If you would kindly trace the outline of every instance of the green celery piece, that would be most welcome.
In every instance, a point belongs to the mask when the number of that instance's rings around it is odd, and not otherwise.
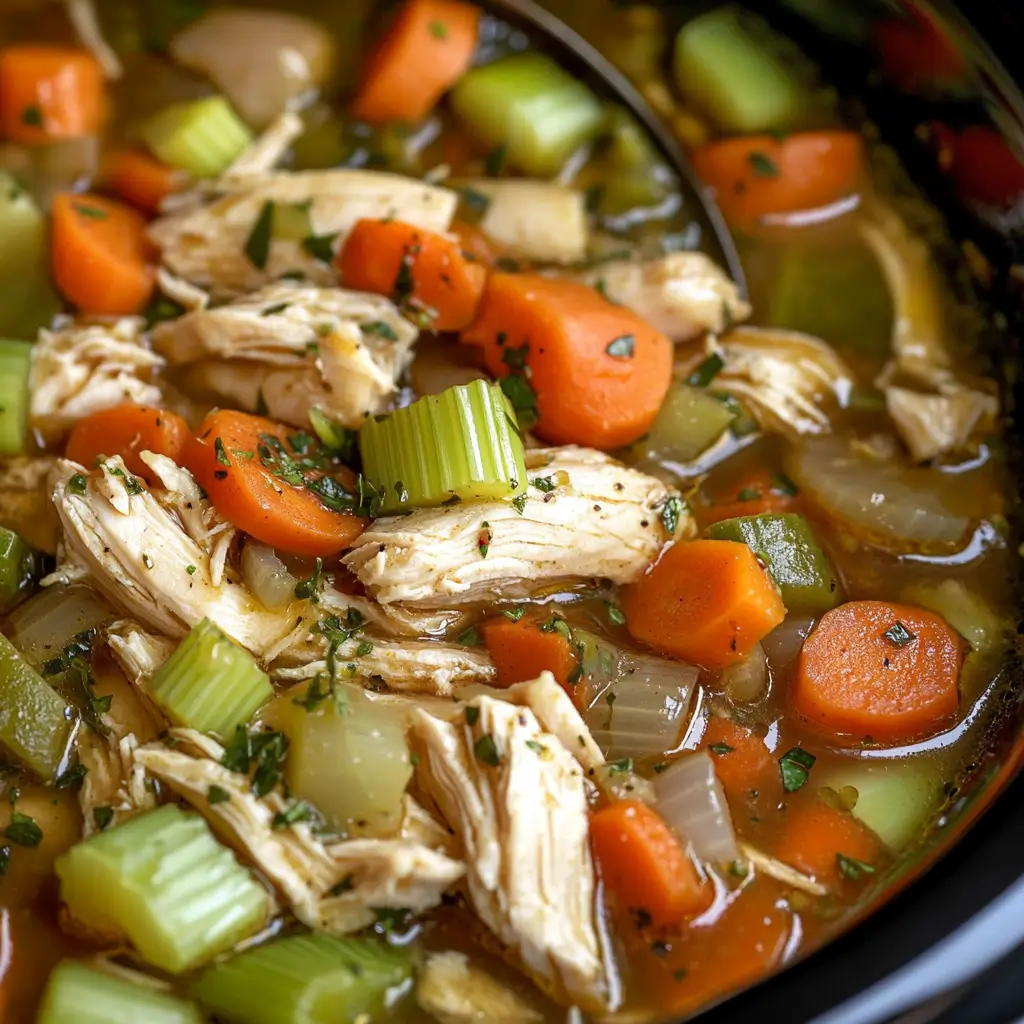
[[[146,121],[140,128],[141,138],[157,158],[172,167],[181,169],[198,178],[214,177],[222,173],[245,149],[253,140],[252,132],[236,113],[225,97],[217,95],[198,100],[174,104],[167,107]]]
[[[0,339],[0,456],[12,456],[24,453],[28,439],[29,376],[32,345],[26,342]]]
[[[215,837],[201,817],[169,804],[130,819],[77,844],[55,862],[61,897],[73,919],[89,928],[126,936],[148,963],[175,975],[198,965],[258,932],[270,915],[269,894]]]
[[[508,164],[530,175],[540,177],[552,177],[579,146],[595,137],[602,129],[606,116],[603,106],[590,89],[544,55],[531,52],[513,54],[467,72],[452,90],[451,103],[456,113],[486,146],[505,145]]]
[[[658,462],[688,463],[695,459],[715,443],[734,421],[736,416],[734,408],[718,399],[706,389],[675,381],[664,402],[648,434],[639,444],[640,454]]]
[[[35,1024],[131,1024],[203,1024],[203,1017],[194,1005],[157,989],[136,984],[73,961],[62,961],[51,973]]]
[[[228,739],[234,734],[237,727],[246,724],[260,706],[273,697],[273,689],[268,677],[260,668],[250,653],[228,637],[209,620],[204,620],[194,627],[149,683],[149,691],[154,700],[176,724]]]
[[[768,40],[759,38],[743,24],[740,12],[733,6],[713,10],[690,21],[680,30],[675,43],[673,70],[678,87],[687,103],[709,114],[720,129],[728,133],[748,134],[791,128],[800,122],[806,111],[805,88],[786,63],[766,45]]]
[[[22,597],[33,580],[36,567],[36,555],[32,548],[16,533],[0,526],[0,614],[7,614]]]
[[[462,500],[508,500],[525,493],[527,479],[523,444],[507,401],[499,386],[478,380],[466,385],[452,387],[436,396],[427,396],[406,407],[368,420],[359,431],[359,443],[365,477],[382,495],[381,511],[387,515],[410,509],[439,506],[455,498]]]
[[[388,994],[412,978],[413,965],[410,951],[373,939],[341,939],[323,935],[297,935],[261,944],[205,971],[193,987],[192,995],[226,1024],[348,1024],[359,1019],[383,1020]]]
[[[911,761],[851,764],[835,769],[817,782],[838,792],[848,786],[854,787],[859,795],[851,813],[875,833],[892,852],[897,853],[923,834],[929,821],[938,808],[942,792],[943,776],[939,765],[932,759],[915,759]]]
[[[915,583],[902,590],[901,599],[939,614],[968,641],[975,652],[984,655],[999,653],[1005,646],[1012,629],[1011,623],[996,613],[981,596],[958,579],[947,579],[938,584]]]
[[[787,610],[814,613],[823,612],[836,606],[842,600],[837,578],[805,519],[796,513],[778,514],[765,514],[729,519],[712,525],[707,532],[712,539],[745,542],[764,562],[780,590]]]
[[[875,255],[865,243],[858,242],[844,246],[788,244],[779,255],[779,269],[768,313],[770,325],[811,334],[849,352],[881,358],[889,353],[895,312],[889,286]],[[853,293],[858,301],[851,306],[845,299]]]
[[[27,662],[7,638],[0,635],[0,743],[25,763],[42,779],[49,781],[56,776],[66,753],[72,730],[72,714],[65,702]]]

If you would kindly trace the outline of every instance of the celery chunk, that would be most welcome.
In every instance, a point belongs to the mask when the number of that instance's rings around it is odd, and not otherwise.
[[[215,839],[202,818],[166,804],[76,844],[55,863],[62,899],[73,919],[92,929],[126,936],[148,963],[172,973],[181,973],[217,955],[258,931],[269,917],[270,903],[266,890],[235,859],[232,853]]]
[[[526,491],[526,474],[523,443],[503,393],[499,386],[478,380],[423,398],[409,406],[369,419],[360,430],[359,443],[365,476],[381,496],[381,511],[387,515],[422,507],[434,507],[453,500],[484,500],[511,499]]]
[[[268,677],[259,667],[249,652],[229,638],[209,620],[204,620],[194,627],[149,683],[149,690],[154,700],[175,723],[226,739],[231,737],[238,726],[246,724],[258,708],[272,697],[273,690]]]
[[[36,567],[36,555],[32,548],[16,533],[0,526],[0,614],[7,614],[24,595],[34,578]]]
[[[72,713],[63,700],[24,659],[18,650],[4,637],[0,635],[0,743],[43,779],[49,781],[56,775],[67,750],[72,728]]]
[[[762,559],[780,590],[787,610],[814,613],[823,612],[836,606],[841,598],[838,581],[827,558],[815,539],[809,525],[803,517],[795,513],[767,514],[735,518],[713,524],[707,532],[712,539],[744,542]]]
[[[697,458],[720,438],[736,418],[736,407],[720,400],[704,388],[676,381],[670,390],[648,434],[638,446],[642,455],[659,462],[687,463]]]
[[[10,456],[24,453],[28,441],[29,377],[32,347],[30,343],[10,340],[0,340],[0,456]]]
[[[139,129],[142,139],[157,158],[172,167],[179,168],[198,178],[214,177],[225,171],[253,140],[252,132],[239,117],[225,97],[218,95],[189,102],[173,104],[147,120]]]
[[[73,961],[63,961],[51,972],[35,1024],[131,1024],[202,1024],[203,1018],[194,1005],[157,989],[136,984]]]
[[[389,995],[411,979],[413,966],[410,951],[370,939],[340,939],[324,935],[297,935],[259,945],[205,971],[193,988],[194,997],[227,1024],[347,1024],[359,1020],[380,1020],[390,1002]]]
[[[507,163],[527,174],[542,177],[553,176],[578,147],[596,136],[604,124],[606,112],[590,89],[544,55],[531,52],[513,54],[467,72],[452,91],[451,102],[454,110],[484,144],[495,147],[504,145]]]
[[[805,113],[805,88],[781,57],[772,51],[768,39],[761,39],[747,27],[739,10],[734,7],[718,8],[691,20],[680,30],[675,43],[673,70],[679,89],[687,102],[710,115],[724,132],[747,134],[794,127]]]

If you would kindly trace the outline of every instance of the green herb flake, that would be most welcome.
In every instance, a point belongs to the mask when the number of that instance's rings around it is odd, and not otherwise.
[[[397,342],[399,338],[395,330],[387,323],[381,320],[377,320],[366,323],[360,324],[360,329],[364,334],[375,335],[383,338],[388,341]]]
[[[334,243],[338,236],[338,232],[322,235],[311,235],[306,237],[301,244],[304,251],[312,257],[324,263],[330,264],[334,258]]]
[[[402,908],[371,908],[376,916],[376,923],[375,928],[385,934],[390,934],[406,927],[412,915],[412,911]]]
[[[44,123],[44,117],[41,107],[37,104],[31,104],[23,108],[20,119],[22,124],[31,127],[42,127]]]
[[[699,365],[687,379],[687,383],[692,386],[706,388],[718,375],[724,367],[724,361],[721,355],[717,353],[712,353]]]
[[[54,781],[54,787],[60,789],[69,788],[80,783],[85,777],[88,771],[85,765],[81,763],[76,763],[58,775]]]
[[[810,771],[817,758],[800,747],[793,747],[779,758],[780,770],[784,788],[786,792],[794,792],[800,789],[807,783]]]
[[[537,396],[531,385],[524,377],[516,375],[510,375],[502,378],[499,383],[502,391],[509,400],[516,415],[519,427],[524,430],[528,430],[538,421]]]
[[[533,740],[526,740],[524,745],[539,756],[547,758],[550,754],[549,750],[541,744]]]
[[[448,29],[446,25],[442,20],[434,19],[428,23],[428,29],[432,37],[439,40],[444,40],[448,38]]]
[[[351,874],[344,876],[335,886],[328,890],[329,895],[336,897],[341,895],[354,889],[354,876]]]
[[[912,633],[902,622],[898,621],[883,633],[884,637],[899,649],[907,646],[917,639],[916,634]]]
[[[837,853],[836,858],[838,870],[842,876],[852,881],[858,881],[865,875],[875,873],[876,869],[871,865],[865,862],[848,856],[842,853]]]
[[[261,271],[265,269],[269,258],[275,205],[273,201],[267,199],[262,207],[244,247],[244,253],[251,264]]]
[[[311,806],[303,801],[299,801],[289,806],[286,810],[277,813],[272,820],[271,827],[273,831],[280,831],[302,822],[308,822],[314,819],[315,815]]]
[[[80,215],[89,219],[100,220],[106,220],[110,216],[107,212],[99,208],[82,203],[72,203],[73,209]]]
[[[229,467],[232,465],[228,456],[221,438],[217,437],[214,442],[214,448],[216,461],[220,464]]]
[[[627,620],[625,615],[619,607],[610,602],[606,602],[607,611],[607,615],[610,623],[617,626],[624,626]]]
[[[720,756],[733,752],[734,748],[728,744],[720,741],[719,743],[711,744],[708,749],[713,753]]]
[[[490,734],[485,734],[476,741],[473,748],[475,757],[482,763],[491,767],[498,767],[500,764],[500,759],[494,739]]]
[[[762,495],[760,491],[754,488],[745,487],[738,492],[737,499],[741,502],[757,501],[761,499]]]
[[[522,494],[512,499],[512,504],[514,508],[519,515],[523,515],[528,498],[527,494]]]
[[[527,363],[530,350],[529,343],[518,347],[504,347],[502,353],[502,362],[506,365],[515,370],[528,370]]]
[[[773,476],[771,483],[771,488],[773,493],[784,496],[791,497],[798,495],[800,491],[799,487],[784,473],[780,472]]]
[[[616,338],[606,346],[606,353],[613,358],[622,359],[630,359],[634,356],[636,340],[635,336],[631,334],[625,334]]]
[[[93,818],[95,826],[101,831],[105,830],[111,823],[114,818],[114,809],[110,806],[100,806],[93,809]]]
[[[295,586],[294,591],[296,598],[303,600],[309,600],[314,603],[318,603],[323,583],[323,559],[317,556],[314,571],[309,579],[298,582]]]
[[[77,472],[69,478],[67,487],[71,494],[81,495],[85,493],[87,482],[86,476]]]
[[[755,177],[766,178],[774,178],[779,176],[779,169],[775,162],[763,153],[755,151],[749,154],[748,161],[753,171]]]
[[[186,573],[190,576],[194,576],[198,570],[196,564],[189,564],[186,568]]]
[[[734,877],[741,879],[747,878],[749,871],[749,867],[744,861],[736,860],[729,864],[728,873]]]
[[[516,623],[522,619],[526,611],[526,607],[521,604],[510,609],[502,609],[500,614]]]
[[[479,720],[480,714],[479,707],[475,706],[466,707],[465,718],[467,726],[472,727],[476,725]]]
[[[364,640],[359,643],[356,649],[355,654],[356,657],[364,657],[372,653],[374,649],[374,646],[372,642]]]
[[[477,647],[482,646],[482,639],[479,630],[474,626],[466,630],[457,637],[457,643],[469,647]]]
[[[623,774],[629,773],[633,771],[634,765],[633,759],[628,757],[615,761],[608,762],[606,767],[610,775]]]
[[[663,502],[660,511],[660,519],[664,530],[669,537],[674,537],[678,530],[682,518],[686,511],[686,505],[679,496],[671,496]]]
[[[557,485],[554,481],[552,477],[535,477],[530,483],[538,490],[544,493],[549,493],[555,490]]]
[[[210,805],[214,805],[230,801],[230,795],[228,791],[217,785],[210,785],[207,791],[207,800]]]
[[[481,529],[478,533],[477,542],[478,549],[482,558],[486,558],[493,538],[491,529],[488,522],[484,521],[481,525]]]
[[[290,304],[289,302],[283,302],[266,307],[266,308],[261,311],[260,316],[264,318],[280,314],[289,308]]]

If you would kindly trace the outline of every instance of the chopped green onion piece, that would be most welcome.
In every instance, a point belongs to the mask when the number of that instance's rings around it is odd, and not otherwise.
[[[476,380],[468,385],[453,387],[436,396],[427,396],[404,408],[368,420],[360,430],[359,441],[365,476],[382,495],[381,511],[388,515],[408,509],[439,506],[450,500],[511,499],[525,492],[526,478],[523,443],[510,420],[508,405],[499,386]]]
[[[713,445],[725,432],[737,417],[735,411],[703,388],[677,381],[672,386],[649,432],[636,446],[639,454],[658,462],[689,463]]]
[[[154,987],[140,985],[73,961],[63,961],[51,972],[35,1024],[38,1024],[112,1024],[202,1024],[203,1017],[194,1005]]]
[[[16,533],[10,530],[0,527],[0,613],[7,614],[11,609],[23,596],[33,581],[36,569],[36,555],[32,548]]]
[[[0,457],[22,454],[25,450],[28,434],[29,376],[32,346],[26,342],[7,340],[0,340]]]
[[[261,944],[207,970],[193,987],[193,996],[226,1024],[349,1024],[355,1020],[384,1020],[389,994],[412,977],[413,965],[409,950],[375,939],[340,939],[325,935],[296,935]]]
[[[173,104],[147,120],[140,128],[140,136],[156,157],[170,166],[181,169],[198,178],[215,177],[227,169],[253,141],[252,133],[223,96],[218,95],[193,101]]]
[[[227,739],[233,735],[237,727],[246,724],[258,708],[274,695],[268,676],[259,667],[251,655],[207,619],[194,627],[149,683],[149,690],[154,700],[174,723]]]
[[[531,176],[546,177],[554,175],[578,147],[596,136],[604,124],[606,111],[591,90],[546,56],[531,52],[513,54],[468,71],[454,88],[450,99],[455,112],[487,146],[505,145],[506,162]]]
[[[784,60],[772,50],[769,33],[755,35],[747,26],[740,11],[733,7],[719,8],[688,21],[680,31],[675,42],[673,71],[680,91],[689,104],[710,115],[721,129],[728,133],[751,134],[790,127],[799,122],[806,109],[805,88]]]
[[[42,779],[49,781],[57,775],[66,752],[72,728],[71,713],[65,702],[24,659],[18,650],[0,634],[0,744],[25,763]]]
[[[203,819],[169,804],[130,819],[77,844],[57,860],[54,868],[60,880],[60,894],[73,920],[91,929],[126,936],[147,962],[170,973],[180,973],[206,961],[255,933],[265,924],[271,906],[266,891],[213,836]]]

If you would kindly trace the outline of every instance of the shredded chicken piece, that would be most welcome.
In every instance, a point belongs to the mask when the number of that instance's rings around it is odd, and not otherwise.
[[[226,194],[200,206],[192,204],[153,223],[149,228],[152,240],[161,248],[164,263],[171,272],[223,299],[254,291],[269,282],[297,272],[313,283],[328,287],[336,281],[333,266],[311,254],[298,240],[272,238],[265,267],[256,267],[245,254],[246,245],[266,204],[307,204],[312,236],[330,239],[335,252],[359,218],[394,218],[429,231],[447,232],[455,211],[458,196],[452,191],[384,172],[339,169],[290,173],[283,172],[221,180],[216,187]]]
[[[99,63],[108,79],[117,80],[123,75],[123,67],[116,53],[103,37],[93,0],[65,0],[68,16],[82,45],[92,53]]]
[[[543,732],[531,710],[480,696],[465,706],[476,710],[472,726],[466,716],[448,722],[422,711],[414,711],[411,732],[413,748],[419,756],[415,777],[419,788],[435,802],[442,816],[461,840],[468,864],[467,884],[470,902],[483,923],[516,955],[528,975],[558,1002],[602,1011],[615,1001],[595,917],[595,883],[590,850],[586,785],[581,768],[555,735]]]
[[[965,447],[972,436],[982,430],[992,430],[998,415],[998,402],[995,396],[957,384],[951,380],[936,393],[925,393],[891,385],[885,389],[886,408],[914,461],[922,462]]]
[[[118,737],[109,716],[104,716],[104,721],[110,731],[106,736],[90,728],[80,729],[77,747],[80,760],[86,771],[78,796],[83,818],[83,835],[86,839],[100,829],[95,812],[101,808],[109,808],[114,815],[103,827],[118,824],[140,812],[157,807],[156,796],[145,785],[145,772],[137,761],[138,743],[133,732]]]
[[[204,364],[206,391],[213,391],[212,397],[255,412],[261,400],[269,416],[304,426],[314,406],[347,428],[358,428],[367,417],[382,410],[410,362],[417,331],[387,298],[335,288],[318,288],[286,283],[271,285],[218,308],[198,310],[153,330],[154,347],[174,365]],[[249,365],[243,376],[234,372],[240,363]]]
[[[104,631],[107,643],[115,659],[129,681],[136,686],[140,694],[147,695],[144,686],[156,673],[177,647],[177,643],[173,640],[150,633],[137,623],[127,620],[120,620],[106,627]]]
[[[837,404],[846,404],[854,376],[833,349],[818,338],[792,331],[746,327],[730,332],[720,342],[720,352],[724,365],[714,381],[715,387],[732,395],[746,406],[764,429],[780,433],[789,438],[831,432],[831,410]]]
[[[58,440],[78,419],[125,402],[147,405],[160,405],[162,391],[151,382],[151,376],[165,365],[163,359],[146,348],[144,339],[145,321],[137,317],[127,317],[108,324],[72,322],[56,331],[41,330],[32,351],[30,382],[31,399],[30,414],[33,425],[52,440]]]
[[[674,341],[679,342],[690,340],[708,332],[719,333],[751,316],[751,306],[741,295],[737,286],[707,254],[695,251],[672,253],[651,261],[615,261],[602,264],[578,276],[583,282],[600,288],[611,301],[628,307]]]
[[[759,871],[785,884],[814,896],[823,896],[827,894],[827,888],[813,879],[746,842],[740,841],[739,847],[741,854]]]
[[[365,839],[344,841],[327,846],[314,836],[308,824],[302,822],[275,829],[273,820],[289,806],[278,791],[259,798],[252,791],[247,777],[220,765],[225,749],[213,739],[188,729],[174,729],[169,732],[178,745],[173,749],[154,743],[138,750],[135,761],[187,800],[259,868],[282,893],[298,919],[311,928],[341,935],[360,930],[375,921],[374,908],[403,908],[418,912],[438,905],[444,892],[464,876],[464,865],[414,841]],[[230,798],[212,804],[207,797],[211,786],[220,786]]]
[[[429,955],[417,982],[416,997],[420,1007],[441,1024],[539,1024],[543,1019],[543,1015],[481,968],[471,963],[464,953],[450,951]]]
[[[157,284],[163,295],[182,306],[186,312],[191,312],[204,309],[209,305],[209,296],[207,292],[172,274],[166,268],[160,267],[157,271]]]
[[[455,858],[462,856],[455,836],[438,818],[424,807],[412,795],[406,794],[404,804],[404,811],[398,838],[416,843]]]
[[[575,578],[607,578],[619,583],[631,582],[654,560],[665,541],[694,534],[694,521],[682,505],[672,536],[667,535],[660,513],[674,493],[657,479],[625,467],[599,452],[571,447],[527,452],[527,461],[531,482],[543,477],[545,491],[531,483],[522,514],[510,502],[477,502],[416,511],[406,516],[377,519],[354,543],[344,562],[384,607],[403,602],[423,608],[446,607],[486,598],[524,596],[544,584]],[[487,545],[486,558],[481,550],[481,537]]]

